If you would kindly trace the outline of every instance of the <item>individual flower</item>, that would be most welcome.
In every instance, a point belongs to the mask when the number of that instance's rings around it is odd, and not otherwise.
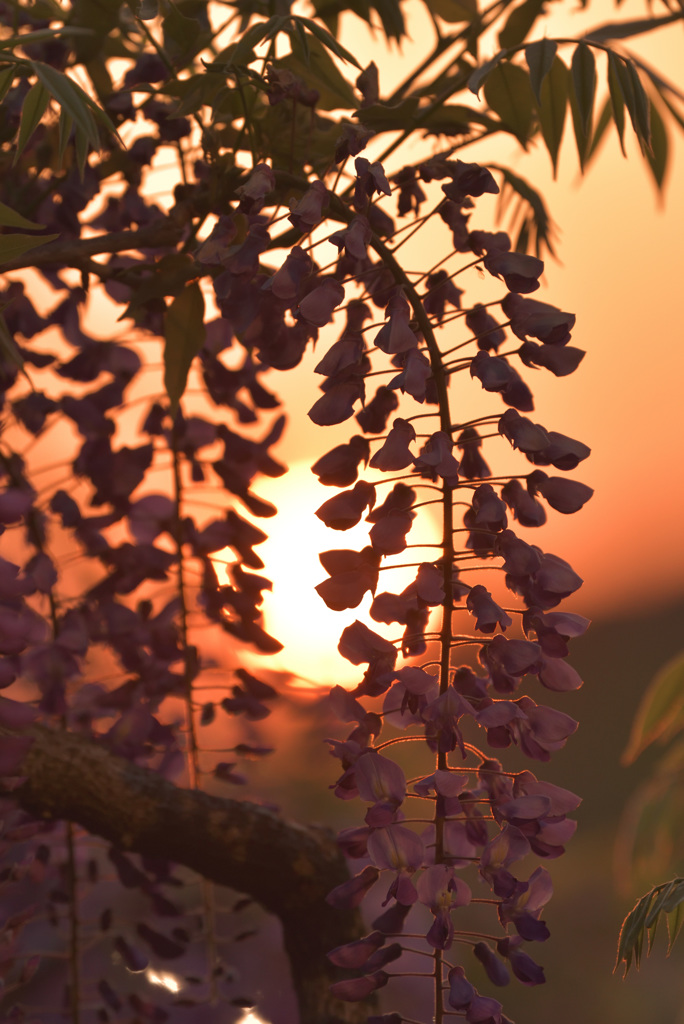
[[[308,322],[320,328],[332,321],[334,310],[344,301],[345,293],[344,287],[333,277],[318,277],[319,283],[300,302],[297,311],[299,316]]]
[[[372,457],[369,464],[372,468],[379,469],[385,472],[400,471],[413,463],[415,457],[409,448],[409,444],[415,440],[415,430],[411,423],[401,418],[396,418],[383,444]]]
[[[366,509],[373,507],[375,500],[375,486],[360,479],[351,490],[345,490],[322,504],[315,514],[328,527],[338,530],[345,530],[357,525]]]
[[[468,905],[471,899],[471,892],[468,886],[455,872],[453,868],[443,864],[437,864],[425,869],[419,877],[416,887],[420,902],[429,907],[435,919],[426,936],[427,942],[435,949],[449,949],[453,943],[454,929],[451,910]]]
[[[505,332],[501,327],[498,322],[486,308],[477,302],[466,314],[465,318],[466,326],[470,329],[477,340],[478,349],[485,351],[497,351],[502,342],[507,338]]]

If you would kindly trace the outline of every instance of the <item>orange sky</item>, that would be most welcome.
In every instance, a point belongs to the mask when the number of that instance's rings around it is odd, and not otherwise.
[[[580,513],[567,517],[550,511],[549,524],[535,534],[534,542],[570,561],[586,582],[571,604],[592,616],[650,607],[684,593],[684,532],[682,528],[684,437],[681,420],[684,373],[684,332],[679,305],[682,266],[681,236],[684,225],[684,192],[676,186],[682,175],[684,144],[676,137],[664,208],[659,206],[649,173],[630,141],[628,161],[622,158],[613,132],[585,179],[580,180],[569,118],[556,183],[552,179],[549,157],[540,147],[529,155],[521,154],[514,143],[500,140],[464,151],[464,159],[509,163],[543,192],[561,232],[557,253],[563,265],[548,259],[542,288],[534,296],[578,315],[572,343],[588,352],[576,373],[560,380],[543,371],[523,370],[535,396],[535,421],[590,444],[593,455],[572,475],[594,487],[596,494]],[[290,425],[283,447],[284,458],[312,460],[352,434],[355,420],[336,428],[313,428],[305,413],[319,394],[312,369],[326,347],[322,344],[301,370],[275,378],[288,410]],[[676,80],[681,66],[681,29],[632,40],[631,48]],[[393,74],[405,72],[412,50],[420,50],[430,25],[412,22],[413,43],[401,59],[381,62],[376,50],[364,49],[359,20],[353,19],[354,51],[362,63],[373,55],[381,68],[381,87],[390,87]],[[611,6],[592,4],[593,16],[552,22],[545,34],[582,31],[575,24],[596,25],[612,14]],[[471,223],[481,228],[496,201],[487,195],[478,201]],[[476,390],[479,412],[505,410],[496,396],[481,396]],[[623,18],[644,17],[643,4],[623,3],[618,14]],[[433,245],[425,231],[423,267],[434,261]],[[344,546],[343,535],[330,532],[330,547]],[[604,81],[603,61],[598,61],[600,82]]]
[[[612,136],[585,180],[579,180],[571,128],[567,123],[558,182],[552,180],[548,155],[540,148],[526,155],[505,138],[463,151],[464,159],[508,163],[542,190],[562,233],[557,250],[562,264],[548,260],[542,289],[534,296],[578,315],[572,343],[588,351],[585,359],[574,375],[564,378],[523,369],[537,400],[534,420],[590,444],[594,453],[573,475],[595,488],[595,495],[580,513],[568,517],[550,511],[548,524],[529,539],[567,559],[586,581],[568,605],[593,617],[647,608],[684,593],[684,538],[682,527],[684,436],[680,421],[684,375],[684,335],[678,303],[681,287],[680,238],[684,224],[684,193],[676,186],[682,173],[684,146],[677,137],[665,208],[659,207],[648,173],[633,146],[626,162]],[[310,677],[332,676],[332,660],[345,667],[335,650],[340,630],[357,616],[356,610],[341,615],[327,610],[312,588],[325,577],[316,554],[321,548],[363,547],[363,537],[323,530],[314,537],[315,510],[334,490],[320,487],[310,472],[300,469],[296,476],[257,483],[255,491],[273,499],[283,514],[266,525],[273,538],[265,554],[275,583],[274,597],[267,603],[274,634],[289,638],[288,651],[274,661]],[[337,330],[325,334],[297,371],[273,375],[272,387],[282,398],[290,422],[279,454],[286,463],[311,462],[354,432],[355,420],[334,428],[316,428],[305,414],[320,393],[313,369]],[[381,88],[387,92],[425,50],[430,24],[421,16],[410,21],[412,42],[388,58],[370,43],[358,18],[348,18],[345,41],[363,63],[374,57],[381,69]],[[681,33],[674,29],[635,41],[633,48],[676,80],[681,64]],[[455,416],[505,410],[497,395],[485,395],[477,383],[457,376],[452,387]],[[421,270],[435,262],[447,236],[443,230],[436,235],[421,230],[406,257]],[[466,299],[492,299],[491,277],[480,283],[474,271],[460,283],[466,287]],[[496,197],[485,196],[477,202],[471,224],[475,227],[491,227]],[[529,464],[522,457],[511,460],[506,441],[493,445],[512,472],[526,472]],[[573,18],[555,16],[546,35],[582,31]],[[582,22],[585,28],[609,18],[612,8],[603,2]],[[629,0],[620,7],[621,18],[643,16],[643,5]],[[381,574],[381,589],[393,589],[389,573]],[[128,323],[112,324],[115,335],[127,334]],[[405,4],[406,11],[423,11],[422,4]]]

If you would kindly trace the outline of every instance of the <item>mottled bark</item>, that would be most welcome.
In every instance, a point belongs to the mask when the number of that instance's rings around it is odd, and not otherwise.
[[[347,867],[330,829],[295,824],[254,803],[223,798],[180,788],[152,771],[115,756],[92,740],[75,734],[35,727],[21,735],[30,735],[34,741],[20,769],[27,780],[11,794],[24,809],[37,817],[68,820],[126,850],[161,857],[191,869],[208,879],[247,894],[280,919],[303,1024],[362,1024],[369,1010],[331,998],[328,988],[335,975],[324,951],[362,935],[363,925],[358,915],[334,910],[325,903],[325,894],[348,877]]]

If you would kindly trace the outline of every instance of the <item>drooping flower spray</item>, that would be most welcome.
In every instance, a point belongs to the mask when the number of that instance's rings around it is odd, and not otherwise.
[[[527,296],[539,287],[542,260],[513,251],[508,234],[469,229],[471,199],[499,190],[489,169],[442,158],[400,172],[390,184],[381,165],[358,156],[348,199],[327,195],[331,210],[349,226],[329,237],[341,253],[332,271],[313,282],[298,246],[272,281],[309,281],[294,313],[320,328],[347,297],[345,329],[318,364],[323,394],[308,414],[318,424],[339,423],[355,415],[360,432],[322,457],[312,468],[323,483],[343,488],[316,513],[330,527],[341,532],[365,519],[370,525],[369,544],[359,552],[336,548],[320,554],[328,577],[316,588],[330,609],[354,609],[372,592],[371,618],[404,629],[401,638],[389,640],[358,620],[343,630],[338,650],[363,673],[355,690],[333,689],[332,705],[353,731],[330,744],[343,769],[334,789],[341,799],[359,798],[366,806],[362,826],[343,831],[339,839],[359,870],[328,897],[335,907],[357,906],[370,891],[383,907],[365,938],[329,952],[330,959],[351,974],[332,987],[342,1000],[365,1000],[397,975],[417,974],[434,988],[434,1003],[425,1019],[504,1023],[502,1004],[467,979],[476,960],[494,986],[508,985],[511,973],[524,985],[540,985],[545,976],[533,950],[550,936],[542,915],[553,888],[545,866],[521,871],[518,865],[531,853],[544,860],[560,855],[575,828],[570,815],[581,799],[525,770],[507,771],[499,752],[515,744],[530,761],[546,762],[577,728],[570,715],[542,703],[542,692],[575,690],[582,681],[565,660],[569,640],[585,631],[588,620],[556,609],[583,582],[566,561],[517,535],[513,526],[539,527],[547,520],[544,502],[559,513],[577,512],[593,493],[586,485],[553,472],[573,469],[590,453],[587,445],[532,422],[533,396],[515,364],[567,375],[577,367],[584,353],[569,344],[575,317]],[[433,210],[452,231],[453,255],[423,273],[408,273],[394,256],[401,237],[374,198],[398,191],[400,214],[419,213],[426,196],[420,183],[441,182],[441,193]],[[468,306],[454,280],[465,264],[485,268],[496,290],[491,303]],[[521,453],[520,472],[494,477],[482,452],[486,438],[499,434]],[[413,581],[398,594],[383,585],[398,554],[418,552]],[[438,549],[421,543],[419,510],[428,504],[441,508],[442,536]],[[487,400],[481,417],[459,422],[459,391],[480,384]],[[413,766],[418,745],[424,750],[420,774],[408,780],[402,766],[409,745]],[[512,600],[504,608],[488,581],[502,577]],[[366,377],[385,373],[384,383],[367,396]],[[406,1019],[394,1010],[371,1020],[395,1024]],[[365,293],[345,296],[348,279],[363,282]],[[323,196],[318,182],[301,202],[302,208]],[[384,311],[384,323],[373,323],[372,305]]]

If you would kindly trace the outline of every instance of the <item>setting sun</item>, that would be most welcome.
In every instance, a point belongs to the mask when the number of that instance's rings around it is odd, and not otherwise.
[[[329,529],[315,515],[316,510],[338,490],[320,485],[307,462],[295,462],[283,477],[262,481],[257,489],[259,495],[277,506],[278,515],[268,522],[269,537],[257,550],[268,568],[274,590],[264,593],[263,609],[266,630],[285,645],[281,653],[268,657],[267,667],[293,673],[297,685],[305,687],[327,687],[333,684],[352,685],[359,681],[361,670],[343,659],[337,650],[340,634],[346,626],[359,619],[389,639],[396,639],[403,628],[397,624],[386,626],[371,619],[369,613],[372,597],[368,593],[359,607],[341,613],[330,610],[314,589],[327,575],[319,560],[319,553],[333,549],[360,550],[368,544],[368,524],[364,523],[344,532]],[[414,580],[416,569],[397,569],[381,573],[378,592],[387,589],[400,590]],[[434,518],[424,513],[420,529],[415,526],[408,540],[428,544],[435,544],[439,540]],[[429,559],[433,548],[428,547],[383,560],[397,565]],[[232,556],[229,550],[219,554],[220,560]]]

